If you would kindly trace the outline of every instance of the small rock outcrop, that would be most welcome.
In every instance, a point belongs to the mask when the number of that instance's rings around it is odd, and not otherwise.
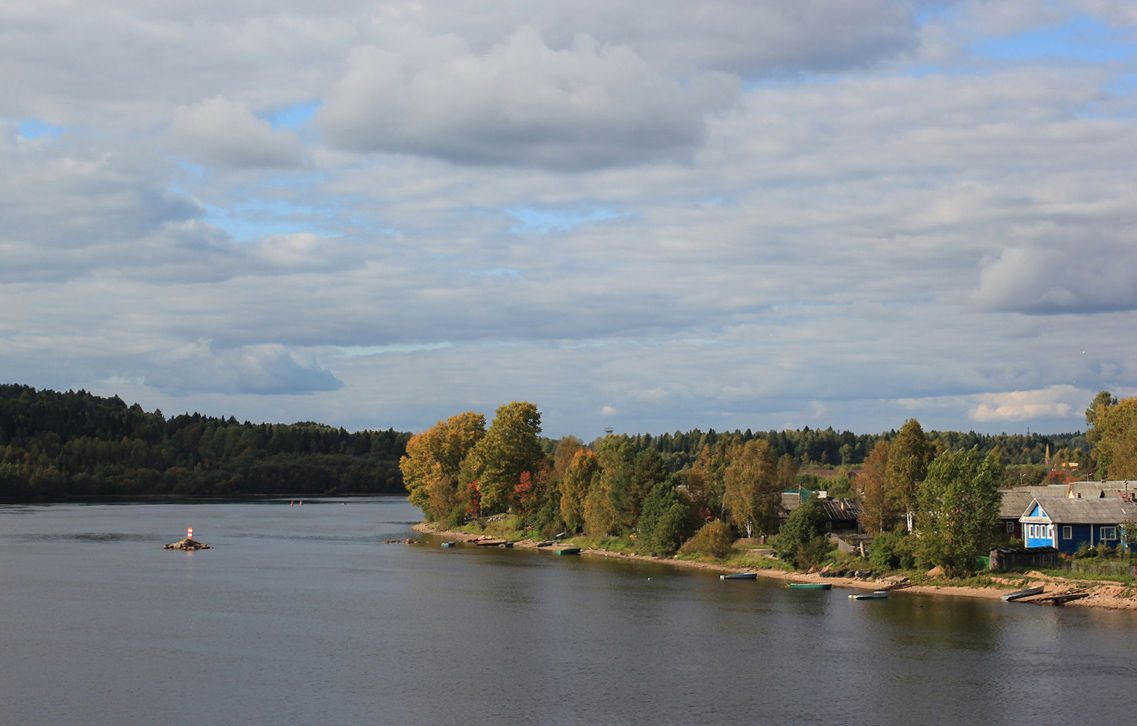
[[[188,551],[194,551],[199,550],[212,549],[212,547],[194,540],[188,538],[178,542],[164,545],[164,549],[172,549]]]

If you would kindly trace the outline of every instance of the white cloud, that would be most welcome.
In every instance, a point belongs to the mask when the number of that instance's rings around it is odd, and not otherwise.
[[[190,106],[181,106],[176,110],[170,131],[172,146],[200,163],[222,166],[245,167],[293,167],[302,164],[304,153],[296,134],[288,129],[274,130],[268,122],[257,118],[251,111],[239,104],[228,101],[220,95]]]
[[[733,98],[737,83],[725,74],[703,72],[682,84],[659,73],[625,46],[602,46],[588,36],[578,36],[568,50],[550,50],[536,29],[524,26],[483,56],[456,52],[420,67],[408,65],[407,59],[375,46],[356,46],[348,61],[348,70],[314,120],[332,142],[345,148],[433,156],[461,164],[505,164],[560,169],[590,169],[689,156],[705,136],[704,113],[725,107]]]
[[[1076,418],[1088,405],[1094,394],[1068,385],[1058,385],[1038,390],[983,394],[971,398],[979,400],[977,404],[969,410],[969,417],[978,422],[1009,422],[1028,421],[1041,418]]]

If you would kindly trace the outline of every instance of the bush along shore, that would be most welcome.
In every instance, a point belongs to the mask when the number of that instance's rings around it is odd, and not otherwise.
[[[928,570],[874,568],[870,562],[857,556],[831,552],[823,565],[800,570],[777,558],[774,547],[749,539],[734,540],[726,552],[711,553],[696,551],[693,546],[670,557],[644,553],[634,538],[574,536],[557,539],[538,539],[513,516],[500,515],[473,521],[457,529],[449,529],[436,523],[424,522],[414,526],[414,530],[442,541],[464,543],[470,546],[507,544],[514,549],[553,550],[579,546],[582,555],[625,559],[707,571],[717,574],[752,572],[762,577],[789,582],[828,583],[834,586],[859,590],[901,590],[907,593],[998,599],[1011,592],[1041,586],[1042,592],[1017,602],[1044,604],[1061,604],[1068,599],[1068,606],[1137,611],[1137,587],[1132,578],[1104,579],[1075,578],[1062,571],[988,572],[965,576],[949,576],[941,567]]]

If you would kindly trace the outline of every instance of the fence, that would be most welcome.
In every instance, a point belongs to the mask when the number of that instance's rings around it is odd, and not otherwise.
[[[1127,576],[1137,579],[1137,564],[1130,560],[1111,560],[1091,558],[1069,560],[1065,568],[1069,570],[1071,574],[1091,575],[1111,577],[1122,577]]]

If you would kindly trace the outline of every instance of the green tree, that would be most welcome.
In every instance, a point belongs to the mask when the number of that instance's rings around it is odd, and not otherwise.
[[[656,484],[649,493],[643,505],[643,510],[637,525],[640,546],[651,554],[659,556],[669,556],[675,553],[689,533],[688,523],[690,510],[683,503],[675,486],[671,481],[663,481]]]
[[[780,559],[794,563],[795,567],[803,569],[815,563],[814,560],[825,553],[824,543],[827,539],[824,509],[816,495],[811,495],[790,513],[778,534],[775,544],[775,552]]]
[[[476,481],[481,498],[481,507],[484,515],[506,511],[514,501],[514,494],[523,472],[536,473],[545,461],[545,455],[538,436],[541,430],[539,411],[534,404],[524,401],[510,403],[497,408],[494,420],[485,434],[468,453],[469,464],[463,471],[464,483]]]
[[[934,456],[934,448],[928,441],[919,422],[915,419],[908,419],[890,446],[886,475],[886,486],[892,507],[906,513],[909,530],[913,525],[914,517],[918,504],[918,489],[926,474],[928,467]]]
[[[776,527],[781,510],[781,489],[778,479],[778,464],[765,440],[752,439],[736,449],[732,460],[724,471],[723,508],[730,516],[734,524],[744,530],[747,537],[752,537],[755,529],[764,534],[773,532]]]
[[[993,453],[983,458],[976,449],[964,453],[946,452],[937,457],[929,467],[919,494],[919,512],[916,523],[917,551],[922,564],[943,567],[948,571],[973,570],[977,558],[987,553],[994,539],[1001,499],[998,488],[1004,466]]]

